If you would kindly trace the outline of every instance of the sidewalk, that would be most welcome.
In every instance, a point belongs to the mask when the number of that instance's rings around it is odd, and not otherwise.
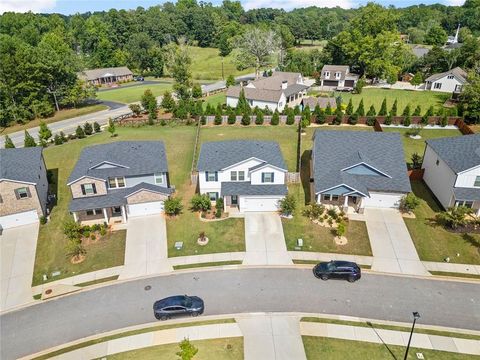
[[[300,331],[302,336],[314,336],[375,343],[381,343],[391,345],[407,346],[410,333],[408,332],[379,329],[325,323],[307,322],[300,322]],[[442,336],[425,334],[414,333],[412,338],[411,347],[451,352],[474,355],[480,355],[480,341],[460,338],[454,338]]]
[[[371,266],[373,262],[374,258],[370,256],[354,255],[335,253],[323,253],[303,251],[289,251],[290,256],[293,260],[314,261],[322,262],[320,261],[341,260],[356,262],[358,265]]]
[[[480,275],[480,265],[466,264],[461,264],[441,262],[434,262],[422,261],[427,270],[431,271],[448,272],[464,274],[469,274]]]

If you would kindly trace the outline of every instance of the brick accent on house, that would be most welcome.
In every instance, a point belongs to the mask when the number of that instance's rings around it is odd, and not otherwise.
[[[90,196],[94,196],[103,195],[107,194],[106,182],[104,181],[86,177],[70,185],[71,192],[73,198],[77,198]],[[95,184],[96,190],[97,193],[92,195],[83,195],[81,187],[82,184],[91,184],[91,183]]]
[[[32,210],[37,210],[38,216],[43,216],[44,214],[39,199],[36,188],[34,185],[16,182],[6,181],[0,181],[0,194],[3,202],[0,205],[0,216],[4,216]],[[15,192],[15,189],[22,188],[27,187],[30,193],[30,197],[26,198],[17,199]]]
[[[153,192],[151,191],[143,190],[134,194],[127,198],[127,203],[130,204],[135,204],[149,202],[166,200],[168,197],[167,195]]]

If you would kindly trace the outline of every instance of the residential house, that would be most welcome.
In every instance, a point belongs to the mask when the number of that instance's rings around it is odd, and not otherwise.
[[[241,140],[233,141],[209,142],[202,144],[197,167],[199,174],[199,190],[201,194],[208,194],[213,203],[219,198],[223,198],[225,211],[231,213],[240,213],[260,211],[277,211],[279,207],[278,201],[283,199],[287,193],[285,181],[287,169],[278,143],[270,141]]]
[[[28,148],[0,149],[0,229],[6,229],[22,225],[38,222],[40,217],[47,215],[48,181],[41,147],[33,147]]]
[[[404,155],[401,135],[397,133],[367,132],[361,131],[324,131],[318,130],[314,133],[313,142],[312,161],[313,191],[316,203],[335,205],[346,211],[349,207],[359,212],[363,212],[364,208],[397,208],[402,197],[411,191]]]
[[[417,45],[410,45],[412,53],[418,58],[421,58],[427,54],[428,54],[431,49],[429,46],[420,45],[416,44]]]
[[[300,104],[303,97],[304,97],[309,86],[305,85],[302,75],[299,73],[284,72],[276,71],[271,76],[261,78],[251,82],[244,86],[235,86],[228,88],[226,95],[226,104],[232,107],[237,106],[242,88],[244,91],[246,100],[252,108],[257,107],[263,109],[267,108],[272,111],[278,110],[279,112],[283,111],[286,106],[293,107]]]
[[[423,162],[424,175],[423,179],[435,196],[445,209],[455,206],[464,206],[475,209],[476,214],[480,216],[480,135],[465,135],[465,136],[431,139],[426,141],[426,147]]]
[[[78,77],[83,80],[87,82],[88,84],[97,86],[110,84],[120,82],[133,81],[133,74],[128,67],[112,67],[110,68],[102,68],[89,70],[85,70],[79,73],[78,72]]]
[[[307,97],[302,100],[302,109],[303,109],[308,105],[311,111],[315,111],[314,110],[317,105],[322,109],[326,109],[327,108],[329,103],[332,109],[336,109],[336,102],[335,98],[331,97]]]
[[[320,79],[322,88],[343,90],[344,89],[353,89],[355,86],[359,78],[359,75],[350,72],[349,66],[337,65],[324,65],[322,69]]]
[[[126,222],[129,217],[141,216],[162,213],[164,209],[164,202],[174,191],[170,185],[165,147],[162,141],[122,141],[112,143],[92,146],[84,148],[73,170],[68,179],[68,185],[71,191],[72,198],[69,209],[76,221],[94,223]]]
[[[464,70],[459,67],[457,67],[446,72],[434,74],[427,78],[425,82],[425,89],[434,91],[443,92],[449,92],[460,93],[463,87],[467,81],[467,74]]]

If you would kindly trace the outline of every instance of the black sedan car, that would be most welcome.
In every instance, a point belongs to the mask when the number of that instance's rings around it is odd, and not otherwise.
[[[328,262],[322,262],[318,264],[313,268],[314,276],[323,280],[334,279],[345,279],[351,282],[355,282],[361,278],[361,270],[359,266],[353,262],[341,261],[332,261]]]
[[[172,317],[182,315],[186,315],[197,316],[204,312],[204,303],[202,299],[196,296],[179,295],[169,297],[156,301],[153,306],[154,316],[159,320],[166,320]]]

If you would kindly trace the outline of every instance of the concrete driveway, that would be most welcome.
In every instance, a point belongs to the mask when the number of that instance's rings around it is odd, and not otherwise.
[[[118,278],[125,279],[171,271],[174,270],[168,262],[168,251],[166,227],[166,221],[163,214],[130,218],[128,219],[127,227],[125,257],[124,268]]]
[[[31,288],[39,226],[38,222],[34,224],[26,225],[4,230],[0,238],[1,285],[0,292],[0,311],[1,311],[33,301]]]
[[[365,209],[365,216],[367,229],[374,258],[372,266],[372,270],[391,273],[396,273],[414,275],[430,275],[420,260],[407,228],[399,211],[394,209]]]
[[[268,212],[250,212],[245,214],[245,229],[246,255],[243,264],[246,265],[287,265],[292,264],[291,258],[287,251],[285,241],[281,220],[278,213]]]

